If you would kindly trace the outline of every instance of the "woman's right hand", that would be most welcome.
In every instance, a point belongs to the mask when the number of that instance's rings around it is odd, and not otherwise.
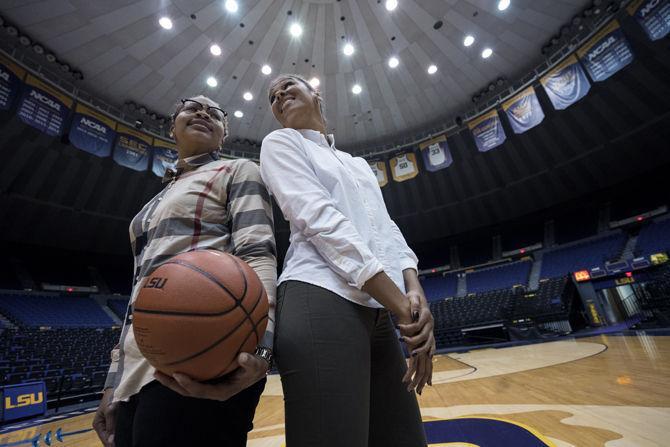
[[[104,392],[102,399],[96,412],[93,419],[92,426],[101,441],[105,447],[114,447],[114,433],[117,408],[117,404],[112,402],[113,388],[107,388]]]

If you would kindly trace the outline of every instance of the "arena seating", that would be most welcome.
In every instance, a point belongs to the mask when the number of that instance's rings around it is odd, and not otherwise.
[[[611,234],[564,246],[560,246],[544,253],[540,278],[547,278],[560,277],[582,269],[587,269],[598,266],[604,266],[607,261],[615,260],[621,253],[628,236],[621,232],[616,232]]]
[[[457,292],[457,285],[458,279],[455,274],[448,274],[444,276],[427,277],[420,280],[428,301],[440,300],[448,297],[455,296]]]
[[[662,251],[670,251],[670,219],[666,218],[665,220],[653,221],[642,227],[639,234],[635,250],[636,256],[647,256]]]
[[[500,289],[509,288],[515,285],[520,285],[527,286],[528,279],[532,264],[530,260],[515,262],[499,265],[481,270],[466,273],[467,293],[479,293],[487,291]]]
[[[107,299],[107,306],[123,321],[125,317],[126,312],[128,305],[128,298],[124,299]]]
[[[112,320],[95,301],[88,297],[74,296],[42,296],[15,294],[5,294],[0,297],[0,313],[20,325],[27,326],[74,327],[108,327],[114,324]]]

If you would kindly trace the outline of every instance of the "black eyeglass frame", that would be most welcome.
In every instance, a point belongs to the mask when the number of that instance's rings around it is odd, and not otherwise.
[[[209,110],[215,110],[221,112],[222,116],[221,121],[228,118],[228,113],[224,110],[218,107],[212,106],[205,104],[203,104],[198,101],[191,99],[179,99],[182,104],[182,109],[180,110],[174,115],[173,120],[186,106],[186,102],[191,102],[196,104],[200,106],[200,110],[204,110],[211,118],[212,116]]]

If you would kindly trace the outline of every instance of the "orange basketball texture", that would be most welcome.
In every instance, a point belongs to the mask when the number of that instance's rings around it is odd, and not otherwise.
[[[268,319],[268,299],[262,283],[252,268],[242,260],[227,253],[211,250],[198,250],[177,255],[161,265],[143,281],[142,288],[133,306],[133,328],[136,341],[141,352],[151,365],[166,374],[183,373],[199,381],[209,380],[223,375],[237,368],[237,357],[240,352],[253,352],[265,332]]]

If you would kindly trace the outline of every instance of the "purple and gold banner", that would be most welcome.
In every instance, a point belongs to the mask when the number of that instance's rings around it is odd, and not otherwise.
[[[170,142],[156,138],[154,138],[153,145],[153,151],[152,172],[157,176],[162,178],[168,168],[174,169],[178,159],[178,155],[177,146],[172,142]]]
[[[499,146],[505,142],[506,136],[498,113],[495,109],[467,123],[468,126],[472,133],[477,147],[480,152],[485,152]]]
[[[415,154],[412,151],[407,153],[400,154],[390,159],[391,170],[393,179],[397,182],[402,182],[416,177],[419,172],[418,166]]]
[[[148,167],[152,142],[152,137],[141,132],[123,125],[119,124],[117,128],[118,137],[115,145],[113,158],[118,164],[137,171],[146,171]]]
[[[18,97],[26,71],[18,65],[0,53],[0,110],[9,110],[17,97]]]
[[[503,103],[502,107],[507,116],[514,133],[520,134],[536,126],[542,122],[545,116],[536,95],[534,88],[530,86],[512,98]]]
[[[583,98],[590,91],[590,83],[584,71],[575,55],[571,55],[539,80],[553,105],[556,110],[563,110]]]
[[[388,183],[388,176],[386,164],[384,161],[370,161],[369,164],[373,173],[375,176],[380,187],[380,188],[386,186]]]
[[[446,168],[452,164],[453,160],[448,144],[446,135],[443,135],[419,144],[419,148],[421,151],[424,162],[424,165],[428,171],[433,172]]]
[[[637,21],[642,27],[652,41],[658,40],[666,36],[670,31],[670,0],[634,0],[627,8],[630,15],[635,17]]]
[[[115,130],[117,125],[116,121],[97,111],[78,103],[75,108],[75,112],[69,134],[69,139],[73,146],[84,151],[100,157],[108,157],[111,153],[116,134]]]
[[[17,113],[21,121],[51,136],[59,136],[63,134],[65,130],[65,125],[73,103],[73,99],[28,73],[23,94],[19,104]]]
[[[592,80],[596,82],[604,81],[633,61],[633,53],[624,34],[617,20],[613,20],[577,51],[577,55],[583,64]]]

